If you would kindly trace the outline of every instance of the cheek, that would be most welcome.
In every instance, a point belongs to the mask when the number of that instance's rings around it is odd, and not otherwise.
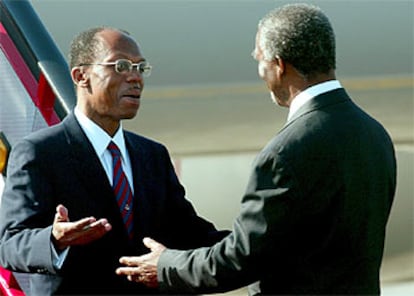
[[[259,62],[258,65],[258,74],[260,78],[265,79],[265,75],[266,71],[265,66],[263,63]]]
[[[95,79],[95,83],[98,88],[99,88],[102,93],[103,91],[113,89],[119,82],[120,78],[118,74],[110,72],[109,69],[106,69],[102,67],[102,71],[96,73]]]
[[[96,86],[96,90],[100,93],[102,97],[101,99],[109,102],[114,100],[117,96],[118,87],[119,83],[114,79],[109,76],[104,76],[97,82]]]
[[[258,65],[258,73],[261,78],[269,84],[273,84],[276,78],[275,76],[276,74],[274,70],[275,70],[275,66],[274,68],[271,64],[264,62],[260,62]]]
[[[273,69],[269,69],[268,65],[261,63],[258,67],[258,73],[260,77],[264,80],[269,90],[273,90],[274,87],[276,83],[276,77],[274,71],[271,70]]]

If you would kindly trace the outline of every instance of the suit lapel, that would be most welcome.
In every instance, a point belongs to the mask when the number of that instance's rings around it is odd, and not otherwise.
[[[64,121],[66,136],[70,148],[71,164],[73,165],[73,169],[83,184],[82,184],[90,193],[90,197],[98,196],[99,198],[106,197],[113,199],[112,189],[109,182],[106,174],[97,156],[93,147],[82,130],[73,113],[71,113]]]

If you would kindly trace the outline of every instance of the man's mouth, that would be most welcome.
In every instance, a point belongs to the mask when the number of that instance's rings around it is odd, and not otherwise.
[[[132,99],[140,99],[140,93],[136,92],[138,93],[128,93],[123,95],[123,97],[129,98]]]

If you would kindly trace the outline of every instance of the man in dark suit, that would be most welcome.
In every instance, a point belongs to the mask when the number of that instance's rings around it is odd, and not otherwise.
[[[386,226],[394,196],[396,183],[396,165],[393,144],[385,129],[352,101],[335,76],[335,36],[329,20],[319,8],[304,4],[293,4],[271,11],[259,23],[253,55],[258,62],[258,74],[267,83],[273,102],[289,108],[288,122],[257,156],[242,203],[240,214],[235,221],[232,233],[212,247],[183,251],[169,249],[148,238],[144,242],[153,252],[140,257],[123,257],[120,262],[128,266],[118,268],[118,274],[127,276],[129,280],[160,287],[163,292],[188,293],[210,293],[227,291],[253,283],[250,294],[316,295],[380,294],[379,278]]]
[[[73,41],[70,54],[71,75],[76,88],[77,104],[74,111],[59,124],[32,134],[13,147],[8,168],[8,173],[0,210],[0,265],[11,270],[30,273],[30,289],[26,295],[97,294],[157,294],[158,290],[136,285],[115,274],[121,255],[139,255],[147,252],[141,240],[148,235],[168,245],[181,249],[212,245],[225,236],[228,232],[218,232],[212,224],[197,215],[192,205],[184,196],[184,190],[176,176],[167,149],[161,144],[122,129],[121,120],[133,118],[137,114],[144,85],[143,76],[149,74],[151,67],[142,55],[139,45],[128,33],[113,28],[94,28],[81,33]],[[115,164],[111,153],[113,149],[120,151],[122,165]],[[119,204],[115,197],[118,193],[127,198]],[[107,149],[109,143],[114,143],[118,148]],[[126,191],[120,191],[116,188],[117,184]]]

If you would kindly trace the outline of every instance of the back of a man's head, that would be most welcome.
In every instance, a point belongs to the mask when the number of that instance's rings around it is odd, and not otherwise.
[[[328,18],[318,7],[307,4],[289,4],[270,11],[259,23],[258,28],[261,37],[260,44],[264,54],[265,59],[270,61],[277,57],[279,57],[293,66],[303,75],[307,77],[315,74],[326,73],[336,68],[335,39],[335,34]]]

